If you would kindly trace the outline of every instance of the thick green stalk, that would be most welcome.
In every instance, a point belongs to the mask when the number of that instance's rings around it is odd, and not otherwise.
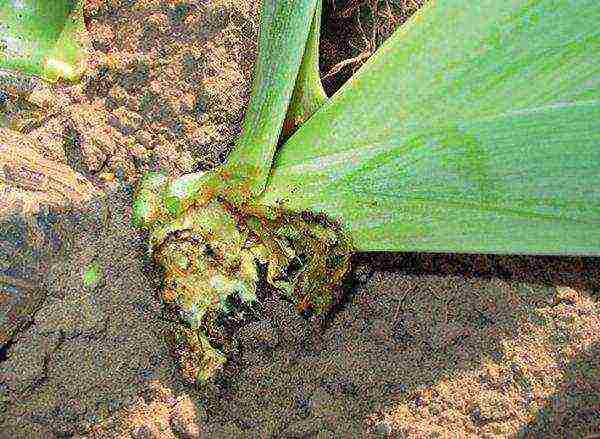
[[[317,0],[264,0],[262,6],[259,52],[254,74],[253,88],[243,127],[243,132],[227,162],[220,170],[216,184],[220,186],[227,197],[235,202],[241,202],[261,193],[264,189],[286,113],[293,92],[315,10]]]

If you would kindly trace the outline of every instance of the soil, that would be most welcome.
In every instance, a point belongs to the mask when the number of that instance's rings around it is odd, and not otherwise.
[[[237,335],[241,347],[216,390],[203,393],[185,384],[161,339],[167,324],[161,318],[157,276],[145,252],[144,236],[130,225],[134,182],[145,171],[162,167],[174,175],[211,167],[225,158],[238,134],[248,99],[258,31],[257,3],[245,0],[183,1],[173,0],[89,0],[85,16],[94,48],[89,73],[80,86],[60,86],[55,90],[63,111],[26,135],[1,140],[31,150],[27,163],[64,176],[76,169],[81,189],[65,195],[69,204],[56,194],[40,201],[33,188],[16,179],[16,189],[2,189],[18,204],[24,223],[16,223],[14,211],[1,204],[2,225],[11,224],[11,241],[2,240],[0,249],[15,255],[1,271],[39,290],[43,300],[32,321],[21,326],[18,335],[0,351],[0,438],[92,437],[97,438],[280,438],[579,437],[600,433],[600,259],[592,258],[398,254],[357,255],[354,262],[354,285],[348,290],[348,301],[323,325],[296,314],[291,305],[272,292],[263,291],[264,318],[246,325]],[[339,12],[358,3],[357,12],[375,2],[324,0],[330,23],[335,6]],[[95,264],[101,267],[100,281],[86,285],[81,281],[87,268]],[[322,64],[324,74],[349,56],[337,50]],[[323,44],[335,37],[335,27],[324,27]],[[4,163],[13,177],[24,164]]]
[[[323,85],[328,96],[333,95],[364,63],[387,38],[415,12],[424,4],[426,0],[323,0],[323,29],[320,45],[320,66]]]

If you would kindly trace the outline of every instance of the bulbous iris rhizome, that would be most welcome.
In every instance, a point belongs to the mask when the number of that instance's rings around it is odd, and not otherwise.
[[[185,377],[196,384],[203,384],[216,377],[235,348],[233,338],[234,331],[250,320],[261,318],[256,294],[259,281],[259,263],[265,267],[266,284],[284,293],[302,313],[309,310],[314,314],[321,315],[327,313],[342,296],[341,282],[348,272],[353,246],[339,224],[323,216],[269,209],[267,216],[261,208],[238,209],[219,198],[201,207],[193,205],[177,219],[154,231],[153,260],[163,268],[163,283],[161,297],[166,309],[174,317],[166,340]]]

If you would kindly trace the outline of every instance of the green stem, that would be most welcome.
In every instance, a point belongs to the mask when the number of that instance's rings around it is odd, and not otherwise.
[[[243,132],[227,162],[217,174],[215,183],[222,188],[222,194],[237,205],[262,193],[264,189],[286,113],[295,85],[315,11],[317,0],[264,0],[262,10],[258,60],[255,68],[253,88],[243,127]]]
[[[319,51],[320,33],[322,10],[322,0],[318,0],[317,2],[309,36],[306,46],[295,87],[288,110],[283,128],[283,135],[288,138],[298,127],[312,116],[327,100],[327,96],[321,82],[319,67]]]

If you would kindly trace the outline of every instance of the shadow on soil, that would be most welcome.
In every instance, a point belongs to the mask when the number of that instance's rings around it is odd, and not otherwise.
[[[600,343],[596,343],[589,349],[574,358],[566,367],[566,378],[561,384],[558,392],[545,400],[543,406],[533,422],[523,427],[517,434],[517,438],[534,438],[555,437],[572,438],[577,437],[592,438],[594,434],[600,434]]]
[[[530,282],[550,286],[561,285],[590,293],[597,300],[600,296],[600,258],[596,257],[519,256],[509,255],[457,254],[394,253],[374,252],[358,254],[356,258],[357,262],[369,263],[374,268],[378,270],[400,272],[409,274],[449,276],[456,275],[467,278],[481,278],[485,279],[498,278],[509,281]]]
[[[357,255],[355,262],[397,277],[399,284],[398,291],[405,291],[391,324],[401,351],[406,357],[411,355],[411,346],[421,343],[429,345],[431,358],[416,356],[415,367],[429,370],[430,374],[415,372],[414,379],[411,372],[409,391],[402,385],[402,397],[393,396],[398,385],[393,379],[393,368],[389,369],[390,382],[379,384],[379,395],[385,395],[382,406],[390,408],[397,402],[418,402],[420,393],[412,390],[435,385],[444,375],[453,374],[460,370],[471,369],[486,359],[491,359],[510,371],[498,381],[489,380],[482,387],[503,393],[507,386],[516,386],[526,399],[533,389],[528,379],[521,380],[512,368],[516,367],[502,342],[505,337],[527,336],[524,321],[548,327],[552,342],[551,354],[559,365],[563,378],[554,394],[543,400],[534,420],[520,429],[516,436],[520,438],[556,437],[587,437],[591,434],[600,432],[600,344],[596,343],[574,357],[568,357],[560,351],[563,344],[578,345],[575,336],[554,326],[553,315],[559,305],[567,306],[578,315],[594,311],[578,309],[575,303],[556,298],[556,287],[568,287],[597,303],[600,296],[600,258],[585,257],[510,256],[402,253],[370,253]],[[440,322],[440,306],[447,314],[449,309],[462,315],[445,315],[447,321],[457,322],[474,329],[472,336],[460,337],[447,344],[433,342],[427,327],[433,327]],[[421,308],[420,300],[428,307],[417,331],[403,320]],[[480,426],[492,421],[479,419],[474,414],[473,423]],[[375,307],[367,306],[368,311],[377,319]],[[414,295],[429,296],[425,299],[413,300]],[[519,299],[514,301],[507,291]],[[485,306],[491,302],[495,304],[490,308]],[[440,297],[448,297],[437,304]],[[470,307],[474,313],[465,312]],[[388,320],[395,313],[388,313]]]

